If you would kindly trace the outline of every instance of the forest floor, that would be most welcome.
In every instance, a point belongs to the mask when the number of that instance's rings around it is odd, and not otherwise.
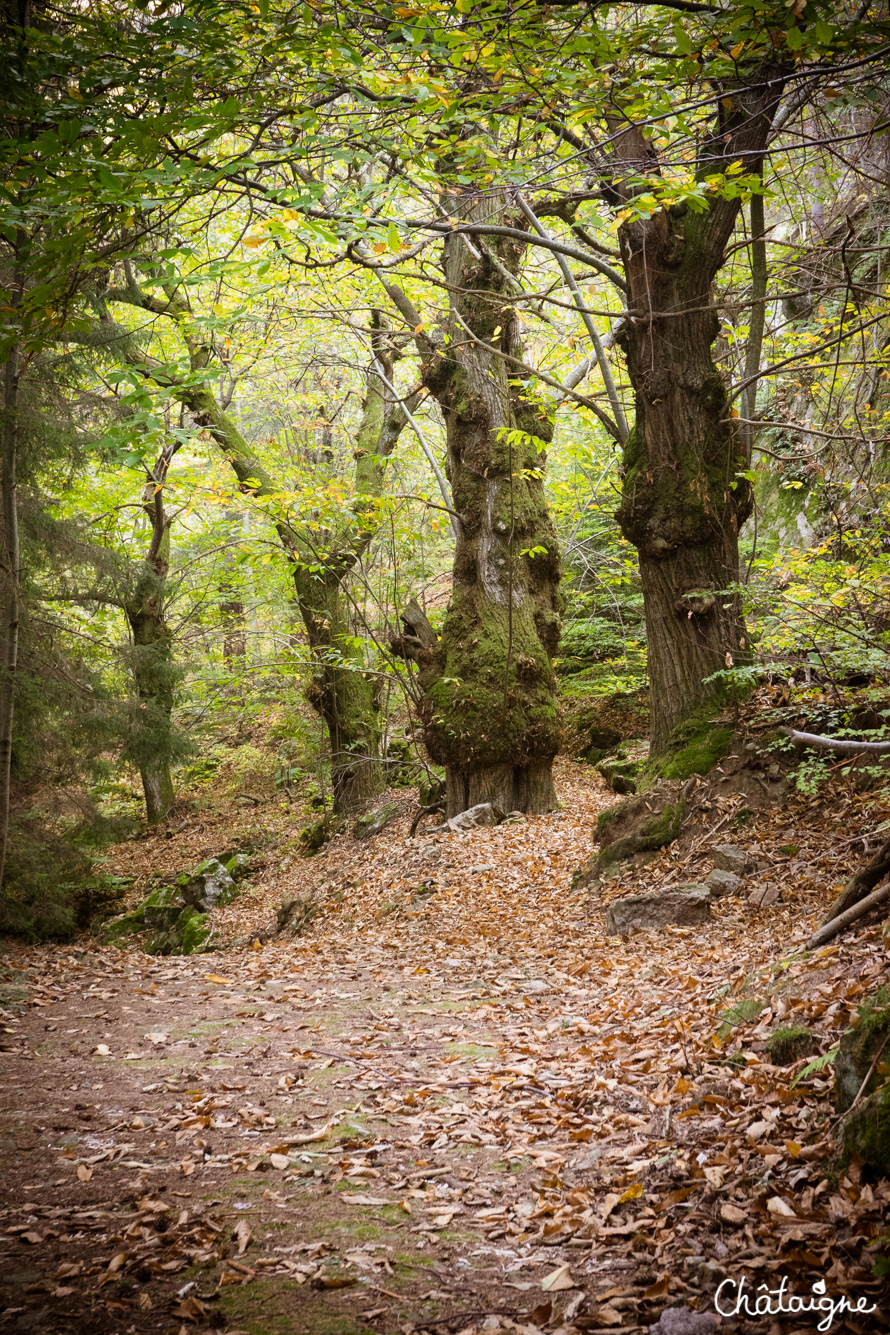
[[[227,1335],[410,1335],[415,1332],[580,1331],[705,1335],[708,1330],[787,1332],[815,1329],[818,1316],[717,1317],[714,1292],[724,1280],[804,1295],[850,1296],[876,1311],[837,1318],[829,1329],[871,1332],[890,1329],[890,1299],[873,1269],[890,1202],[890,1187],[833,1164],[832,1071],[772,1066],[764,1042],[779,1023],[810,1026],[816,1053],[830,1050],[863,998],[890,973],[880,925],[863,928],[808,956],[802,943],[862,854],[857,838],[890,814],[843,784],[821,798],[790,794],[780,808],[739,819],[738,803],[715,804],[695,839],[650,863],[644,881],[700,879],[710,866],[709,847],[727,839],[755,848],[760,865],[745,894],[769,876],[783,898],[767,910],[738,897],[716,901],[708,925],[607,939],[601,909],[619,890],[572,892],[572,872],[588,858],[595,814],[614,799],[590,767],[559,762],[560,813],[464,834],[421,831],[409,843],[410,801],[402,818],[365,844],[341,835],[314,859],[295,855],[296,823],[285,807],[194,812],[183,824],[113,849],[110,864],[142,894],[149,871],[179,871],[235,842],[264,847],[243,896],[218,914],[218,953],[162,959],[85,942],[56,947],[8,946],[2,964],[4,1099],[0,1144],[5,1200],[0,1217],[0,1330],[93,1335],[225,1331]],[[302,936],[274,937],[276,905],[296,894],[319,910]],[[723,1286],[721,1306],[731,1309],[738,1290]]]

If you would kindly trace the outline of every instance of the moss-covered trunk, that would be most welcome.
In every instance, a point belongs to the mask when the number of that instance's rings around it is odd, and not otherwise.
[[[647,217],[629,217],[619,229],[629,312],[619,334],[635,396],[636,421],[625,449],[622,499],[617,518],[623,532],[638,550],[647,624],[653,757],[667,752],[678,725],[707,708],[716,693],[706,680],[721,669],[738,664],[748,652],[738,596],[724,591],[739,580],[738,531],[752,510],[751,488],[742,475],[746,467],[743,437],[733,424],[728,394],[710,351],[720,324],[712,302],[712,288],[739,213],[740,197],[714,192],[704,213],[682,204],[658,209]],[[712,136],[701,138],[697,168],[699,180],[715,180],[733,163],[752,175],[760,172],[775,109],[782,95],[784,70],[778,65],[757,65],[745,79],[728,81],[719,100]],[[617,119],[612,124],[617,171],[610,187],[615,203],[629,202],[640,189],[640,175],[659,170],[656,152],[642,130]]]
[[[171,726],[175,674],[172,659],[172,635],[165,618],[164,591],[169,552],[169,527],[166,523],[158,554],[145,561],[132,595],[126,601],[126,613],[133,639],[133,673],[138,699],[136,720],[129,740],[128,753],[139,769],[143,787],[148,825],[156,824],[165,818],[175,799],[175,792],[170,768]]]
[[[347,813],[359,811],[381,793],[385,785],[380,758],[380,735],[374,678],[365,673],[365,666],[355,646],[355,634],[348,617],[338,572],[316,572],[299,564],[294,567],[294,585],[312,656],[312,674],[305,696],[327,724],[331,757],[331,780],[336,811]]]
[[[454,556],[452,596],[438,643],[421,658],[422,713],[427,747],[433,760],[446,766],[448,816],[486,800],[509,810],[544,812],[556,804],[551,769],[560,739],[553,659],[560,632],[560,558],[541,479],[553,427],[516,378],[514,358],[522,357],[522,330],[506,277],[487,251],[456,235],[445,240],[444,264],[450,295],[449,338],[424,360],[424,381],[442,406],[446,424],[448,472],[460,525]],[[463,217],[500,223],[507,215],[503,197],[465,196],[459,208]],[[498,239],[496,256],[500,266],[516,274],[523,246]],[[523,219],[509,216],[511,226],[524,226]]]
[[[745,632],[738,595],[721,591],[738,581],[738,534],[751,509],[751,486],[739,475],[746,468],[742,438],[731,423],[728,396],[710,353],[719,323],[708,302],[708,281],[693,246],[688,259],[679,265],[670,261],[671,244],[682,250],[683,220],[664,216],[664,248],[648,246],[644,266],[653,306],[663,318],[633,325],[623,338],[636,404],[636,420],[624,452],[623,496],[617,517],[623,533],[638,549],[646,619],[652,724],[650,744],[653,756],[666,751],[676,725],[703,708],[712,692],[705,680],[745,655]],[[626,269],[634,274],[636,255],[630,254]]]

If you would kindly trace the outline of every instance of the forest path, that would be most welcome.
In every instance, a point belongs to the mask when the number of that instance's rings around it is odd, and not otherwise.
[[[614,940],[602,937],[601,916],[568,887],[601,792],[578,789],[562,814],[464,836],[427,836],[409,847],[402,831],[372,849],[334,851],[299,867],[319,885],[355,884],[357,865],[379,868],[301,939],[189,958],[157,959],[132,951],[43,948],[6,955],[2,1164],[6,1200],[0,1227],[0,1330],[92,1335],[213,1330],[254,1335],[402,1335],[416,1331],[642,1331],[669,1305],[681,1305],[688,1335],[712,1329],[714,1288],[727,1276],[808,1293],[817,1279],[880,1304],[855,1330],[886,1330],[890,1307],[874,1278],[869,1244],[885,1225],[888,1187],[829,1180],[823,1161],[831,1146],[830,1079],[817,1073],[792,1088],[797,1068],[773,1068],[762,1048],[778,1017],[809,1024],[824,1045],[846,1024],[858,998],[887,975],[887,955],[875,928],[806,959],[791,954],[773,965],[770,937],[789,922],[736,900],[719,901],[710,925]],[[437,875],[437,891],[407,895],[417,857]],[[806,1325],[746,1319],[720,1329],[798,1331]],[[714,1035],[729,1004],[739,1022],[721,1045]],[[811,914],[797,908],[796,936],[803,937]]]

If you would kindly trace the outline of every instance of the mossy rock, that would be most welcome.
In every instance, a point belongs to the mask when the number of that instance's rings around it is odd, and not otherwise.
[[[850,1157],[858,1154],[866,1165],[881,1176],[890,1177],[890,1081],[888,1081],[857,1105],[848,1116],[843,1127],[843,1139],[845,1154]]]
[[[418,785],[418,801],[420,806],[430,806],[445,801],[446,795],[446,781],[444,776],[440,777],[433,772],[432,776]]]
[[[637,786],[642,788],[659,778],[671,780],[685,780],[695,775],[706,775],[728,754],[734,733],[733,727],[711,719],[703,719],[699,717],[687,720],[673,731],[667,753],[650,759],[644,768],[641,783]]]
[[[356,839],[368,839],[379,833],[396,819],[401,811],[401,804],[395,802],[386,804],[362,816],[354,823],[352,831],[353,835]]]
[[[843,1035],[835,1064],[835,1106],[839,1112],[845,1112],[853,1103],[868,1076],[868,1084],[862,1092],[864,1097],[872,1093],[890,1074],[890,990],[884,985],[863,1003],[859,1010],[856,1024]]]
[[[684,804],[683,787],[678,784],[662,783],[651,792],[628,797],[601,813],[595,829],[595,839],[600,845],[600,851],[574,879],[575,886],[592,885],[618,863],[634,856],[653,852],[669,844],[678,837],[682,823]]]
[[[301,852],[306,856],[310,856],[316,853],[328,842],[339,827],[339,823],[334,820],[331,815],[327,814],[319,820],[308,825],[301,830],[298,839]]]
[[[596,766],[597,770],[616,794],[624,796],[635,794],[637,787],[638,777],[643,767],[643,761],[639,758],[627,758],[620,755],[614,755],[604,759]]]
[[[137,934],[145,930],[145,922],[141,907],[140,908],[103,923],[99,929],[99,936],[110,944],[117,944],[130,935]]]
[[[193,906],[184,906],[170,928],[155,935],[148,940],[145,948],[147,953],[157,955],[189,955],[201,952],[207,948],[212,934],[212,930],[209,914],[198,912]]]
[[[818,1045],[814,1034],[806,1026],[776,1028],[766,1041],[766,1050],[773,1064],[779,1066],[788,1066],[805,1057],[813,1055]]]

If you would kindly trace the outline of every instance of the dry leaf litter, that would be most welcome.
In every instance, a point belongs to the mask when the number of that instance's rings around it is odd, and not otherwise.
[[[705,803],[687,837],[645,865],[594,891],[572,891],[572,873],[589,859],[595,815],[615,798],[586,766],[558,762],[559,813],[462,833],[435,830],[430,820],[408,839],[413,803],[399,790],[405,813],[371,842],[339,835],[316,858],[300,858],[288,807],[204,814],[115,850],[114,867],[144,893],[151,872],[182,870],[232,842],[254,848],[252,883],[233,904],[214,912],[217,952],[185,958],[150,958],[135,948],[16,948],[4,957],[2,1032],[5,1075],[0,1330],[35,1332],[304,1335],[613,1331],[689,1335],[718,1330],[796,1331],[815,1327],[767,1319],[718,1319],[712,1296],[725,1277],[810,1292],[815,1281],[879,1305],[875,1314],[837,1321],[832,1330],[888,1330],[890,1302],[873,1269],[875,1241],[887,1227],[890,1184],[834,1170],[830,1066],[798,1080],[806,1059],[781,1069],[769,1063],[765,1039],[778,1024],[808,1024],[824,1053],[848,1026],[862,997],[888,978],[887,948],[878,923],[805,956],[802,943],[862,854],[862,838],[890,815],[845,789],[826,801],[796,797],[739,825],[739,798]],[[715,901],[710,924],[614,938],[603,935],[604,907],[619,894],[703,877],[728,833],[758,862],[744,895]],[[275,937],[275,909],[288,897],[311,907],[301,936]],[[778,886],[781,899],[764,909],[751,900],[761,886]]]

